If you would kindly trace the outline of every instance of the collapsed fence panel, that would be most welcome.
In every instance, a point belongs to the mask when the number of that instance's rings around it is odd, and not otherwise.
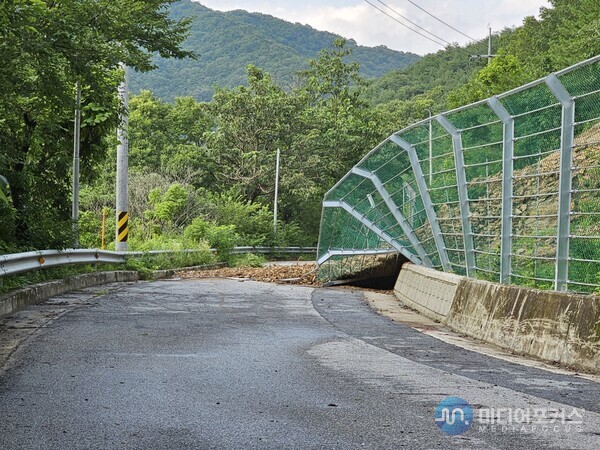
[[[395,133],[370,152],[326,195],[319,244],[319,264],[335,257],[338,262],[361,255],[383,254],[396,251],[415,263],[454,273],[491,281],[517,284],[545,289],[568,290],[591,293],[600,291],[600,60],[598,56],[509,92],[429,118]]]

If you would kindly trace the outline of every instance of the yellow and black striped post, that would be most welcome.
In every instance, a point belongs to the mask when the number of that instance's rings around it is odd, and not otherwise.
[[[128,240],[128,212],[122,211],[118,213],[117,240],[117,243],[126,243]]]

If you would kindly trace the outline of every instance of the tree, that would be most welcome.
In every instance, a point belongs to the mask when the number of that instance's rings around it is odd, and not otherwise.
[[[551,8],[541,7],[540,12],[540,18],[529,17],[525,19],[523,26],[517,29],[515,33],[515,38],[510,41],[505,49],[509,53],[515,55],[530,74],[532,79],[538,78],[594,56],[600,53],[600,3],[596,0],[550,0]]]
[[[149,91],[142,91],[140,94],[131,98],[129,104],[129,163],[132,170],[138,170],[147,173],[161,173],[163,157],[167,154],[167,158],[172,155],[172,148],[176,136],[168,119],[172,109],[172,105],[165,103],[158,99]]]
[[[235,187],[248,199],[253,201],[261,197],[270,196],[274,190],[274,174],[275,158],[277,147],[288,148],[292,137],[296,135],[299,111],[302,106],[299,98],[288,94],[274,83],[270,76],[254,66],[248,66],[248,86],[241,86],[235,89],[217,89],[209,110],[214,115],[216,126],[214,131],[206,133],[206,140],[209,151],[209,164],[215,168],[213,174],[215,186],[223,190]]]
[[[297,222],[310,234],[316,237],[320,218],[320,203],[325,192],[369,150],[384,138],[381,116],[369,107],[363,96],[365,84],[359,75],[359,65],[345,61],[351,54],[343,39],[337,39],[331,49],[325,49],[319,52],[317,59],[311,61],[308,69],[300,74],[301,84],[295,94],[304,106],[298,118],[301,130],[294,138],[285,156],[281,182],[282,192],[282,218]]]
[[[498,56],[492,59],[491,63],[483,68],[466,84],[452,92],[448,96],[448,106],[452,108],[475,102],[509,90],[524,84],[530,80],[531,76],[525,69],[516,56],[500,51]]]
[[[185,57],[191,55],[180,48],[187,30],[188,21],[176,22],[168,18],[166,7],[173,0],[67,0],[59,2],[48,0],[6,0],[0,9],[0,56],[3,62],[0,68],[0,152],[1,170],[10,181],[12,202],[16,212],[16,235],[9,238],[31,247],[62,245],[69,241],[69,188],[70,148],[72,144],[71,124],[75,81],[79,81],[83,87],[84,123],[81,152],[82,159],[93,163],[83,166],[85,176],[105,150],[108,143],[113,144],[115,139],[106,140],[114,131],[117,119],[116,87],[122,74],[117,70],[120,62],[141,72],[153,68],[152,56],[155,52],[165,57]]]

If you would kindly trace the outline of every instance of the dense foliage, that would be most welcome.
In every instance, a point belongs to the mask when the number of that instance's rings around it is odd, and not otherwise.
[[[184,48],[191,50],[201,56],[196,60],[171,60],[157,59],[158,70],[148,73],[134,75],[131,84],[133,91],[151,90],[161,99],[170,101],[179,96],[189,96],[205,102],[212,98],[215,85],[231,88],[246,83],[246,65],[252,64],[268,72],[279,85],[288,87],[295,85],[297,72],[306,69],[309,60],[315,58],[321,49],[330,48],[333,41],[340,37],[331,33],[319,31],[305,25],[293,24],[271,16],[239,10],[228,12],[214,11],[190,0],[181,0],[171,6],[171,16],[176,19],[194,17]],[[394,51],[383,46],[373,48],[360,46],[350,40],[346,45],[354,51],[348,61],[360,63],[361,75],[368,78],[378,77],[392,70],[404,67],[419,59],[417,54]]]
[[[175,236],[182,236],[190,245],[204,241],[211,246],[224,249],[237,245],[310,245],[315,243],[320,216],[320,202],[324,193],[364,152],[384,137],[383,120],[360,98],[363,82],[358,73],[358,64],[345,61],[350,53],[343,40],[337,40],[332,50],[323,50],[298,77],[298,86],[290,90],[277,85],[268,73],[250,64],[247,68],[247,84],[234,88],[217,88],[212,103],[201,103],[190,97],[181,97],[168,104],[149,91],[144,91],[130,100],[130,210],[132,218],[132,245],[151,242],[156,245]],[[87,230],[98,229],[102,207],[112,203],[110,196],[115,176],[109,170],[84,190],[81,204],[96,220]],[[278,234],[274,236],[273,215],[276,151],[282,149]],[[85,245],[98,245],[98,232]]]
[[[138,70],[152,69],[151,55],[156,52],[166,57],[183,57],[191,55],[179,47],[186,33],[186,21],[176,22],[169,18],[167,12],[168,0],[69,0],[58,2],[47,0],[8,0],[0,6],[0,169],[10,184],[11,206],[0,204],[0,249],[16,247],[45,248],[64,245],[70,238],[69,216],[70,192],[69,175],[73,137],[72,124],[75,84],[80,82],[83,93],[83,123],[81,151],[84,175],[91,178],[93,164],[102,159],[109,142],[104,139],[113,135],[117,116],[117,104],[114,93],[120,78],[119,64],[123,63]]]
[[[378,80],[367,82],[361,78],[356,54],[363,51],[350,41],[321,42],[324,36],[308,27],[288,26],[269,17],[236,11],[226,17],[240,25],[229,28],[198,55],[198,61],[213,64],[219,56],[248,54],[242,78],[221,60],[225,72],[214,72],[221,86],[214,89],[197,73],[178,66],[178,76],[162,83],[173,88],[163,96],[176,97],[170,104],[157,93],[144,90],[130,100],[130,186],[131,246],[140,249],[212,246],[225,253],[231,246],[268,244],[299,245],[316,243],[323,194],[366,152],[392,132],[439,111],[498,93],[600,52],[599,28],[600,6],[596,0],[550,0],[553,7],[543,10],[540,19],[527,18],[522,27],[495,35],[495,57],[489,66],[468,56],[488,50],[484,41],[463,48],[452,46]],[[102,210],[108,207],[106,236],[114,236],[114,194],[117,109],[116,87],[121,78],[118,62],[142,71],[152,68],[151,51],[168,58],[191,56],[181,48],[187,23],[179,20],[190,7],[201,10],[205,32],[224,27],[219,15],[189,1],[175,3],[168,18],[167,1],[95,0],[55,2],[36,0],[11,0],[0,7],[0,53],[5,63],[0,67],[0,173],[10,181],[7,204],[0,193],[0,251],[70,246],[70,194],[73,100],[76,80],[83,88],[82,166],[85,185],[81,193],[81,246],[99,247]],[[282,149],[278,235],[272,231],[276,149]],[[299,67],[293,84],[283,83],[274,62],[289,71]],[[261,57],[253,50],[265,44],[271,58]],[[266,29],[273,31],[271,41],[256,37]],[[318,45],[324,47],[312,61],[308,57]],[[198,101],[211,91],[211,102]],[[197,28],[193,39],[202,40]],[[231,33],[246,40],[241,43]]]

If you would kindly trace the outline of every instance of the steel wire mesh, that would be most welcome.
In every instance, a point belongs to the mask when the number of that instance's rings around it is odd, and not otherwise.
[[[515,90],[420,122],[396,133],[371,152],[326,195],[319,244],[319,262],[333,261],[346,272],[360,271],[380,255],[396,251],[419,264],[491,281],[500,281],[546,289],[569,290],[588,293],[600,292],[600,56]],[[326,278],[336,275],[331,271],[321,277]]]

